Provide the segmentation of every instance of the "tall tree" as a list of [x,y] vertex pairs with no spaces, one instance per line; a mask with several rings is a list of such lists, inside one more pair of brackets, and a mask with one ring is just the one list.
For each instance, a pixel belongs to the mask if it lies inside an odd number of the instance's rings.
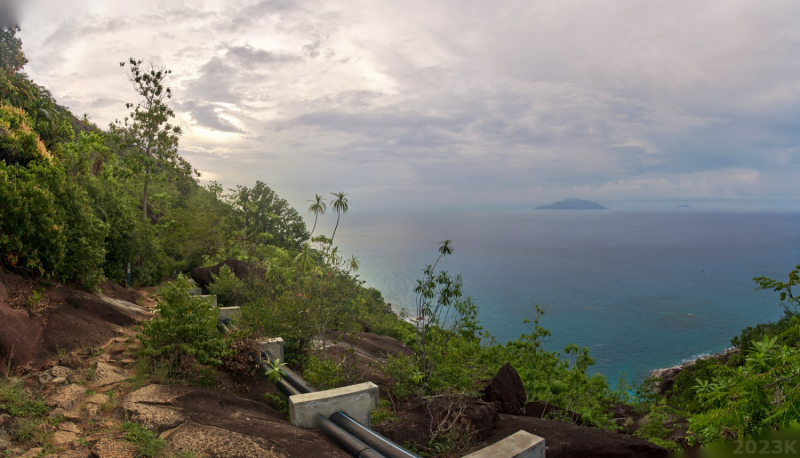
[[340,218],[342,213],[346,213],[349,209],[349,202],[346,197],[348,195],[343,192],[337,193],[331,193],[336,199],[332,203],[332,207],[337,214],[337,219],[336,223],[331,239],[330,245],[332,245],[335,234],[339,224]]
[[257,181],[254,187],[239,186],[225,197],[235,210],[234,221],[236,231],[240,233],[243,251],[247,254],[247,244],[255,245],[267,243],[293,250],[299,250],[303,242],[308,241],[309,235],[302,217],[286,200],[281,198],[263,182]]
[[21,49],[22,44],[20,39],[16,37],[16,33],[20,31],[20,27],[16,26],[5,30],[0,30],[0,70],[6,76],[10,76],[21,70],[28,61]]
[[173,173],[190,177],[192,173],[191,165],[178,154],[178,141],[182,131],[179,126],[169,123],[175,115],[173,111],[165,102],[172,97],[171,89],[165,85],[165,80],[172,71],[164,69],[158,69],[150,65],[146,68],[142,68],[142,61],[129,58],[130,67],[128,77],[140,98],[137,104],[127,103],[126,108],[134,110],[121,121],[117,120],[110,125],[111,130],[121,147],[130,151],[130,164],[135,171],[143,174],[142,209],[144,219],[148,218],[148,188],[154,173],[159,172]]
[[307,201],[313,203],[308,207],[308,211],[315,214],[314,225],[311,232],[309,236],[313,235],[317,222],[319,214],[325,214],[327,209],[327,205],[322,195],[315,194],[315,199]]

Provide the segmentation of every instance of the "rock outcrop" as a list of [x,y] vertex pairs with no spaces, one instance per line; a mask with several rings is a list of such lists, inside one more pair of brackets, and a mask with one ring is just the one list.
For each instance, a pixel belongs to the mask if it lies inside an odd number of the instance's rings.
[[514,415],[523,415],[525,406],[527,402],[527,395],[523,384],[519,375],[510,363],[505,363],[499,370],[497,374],[488,384],[483,391],[483,401],[492,402],[496,404],[498,413],[504,413]]
[[585,457],[600,458],[666,457],[670,455],[668,450],[646,441],[634,437],[593,428],[583,427],[560,421],[501,414],[499,424],[493,433],[485,440],[485,445],[489,445],[499,441],[508,436],[522,430],[544,438],[546,445],[546,458],[581,458]]
[[290,425],[279,413],[262,403],[236,397],[227,393],[203,388],[193,388],[163,385],[151,385],[132,392],[123,398],[118,408],[121,414],[161,434],[176,452],[191,450],[202,453],[207,457],[230,458],[307,456],[344,457],[350,456],[316,430],[307,430]]
[[376,425],[373,429],[400,445],[407,442],[427,443],[434,433],[445,431],[455,424],[460,424],[466,426],[473,432],[475,440],[483,440],[491,435],[499,419],[496,404],[473,398],[454,396],[425,399],[416,398],[400,406],[397,413],[400,422],[391,422],[385,425]]
[[148,310],[128,301],[109,297],[99,293],[94,294],[62,287],[57,288],[49,292],[50,306],[42,311],[40,316],[32,316],[24,309],[12,309],[8,303],[8,296],[5,288],[0,284],[0,352],[10,355],[14,366],[24,366],[41,367],[45,361],[63,353],[87,347],[98,347],[106,344],[113,338],[119,336],[122,328],[136,324],[152,315]]

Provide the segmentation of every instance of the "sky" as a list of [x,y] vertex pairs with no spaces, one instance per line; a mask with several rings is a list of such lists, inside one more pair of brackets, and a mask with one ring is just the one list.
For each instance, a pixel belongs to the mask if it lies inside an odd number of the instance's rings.
[[79,117],[84,113],[102,127],[128,114],[124,104],[137,98],[120,63],[134,57],[171,70],[172,106],[184,131],[179,152],[201,172],[200,182],[215,180],[227,188],[263,181],[301,210],[316,193],[347,191],[353,209],[450,208],[532,206],[571,197],[603,202],[623,201],[726,202],[734,207],[770,200],[797,207],[800,198],[800,27],[800,2],[788,1],[497,0],[493,2],[465,0],[355,0],[97,1],[7,0],[0,14],[20,25],[24,51],[30,61],[25,71]]

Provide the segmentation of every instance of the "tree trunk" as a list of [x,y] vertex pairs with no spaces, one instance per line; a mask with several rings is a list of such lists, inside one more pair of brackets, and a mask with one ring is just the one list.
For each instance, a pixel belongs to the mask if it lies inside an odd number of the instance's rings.
[[142,202],[143,208],[143,217],[146,222],[148,218],[147,208],[148,202],[148,191],[149,179],[150,165],[147,165],[145,169],[145,178],[143,194]]

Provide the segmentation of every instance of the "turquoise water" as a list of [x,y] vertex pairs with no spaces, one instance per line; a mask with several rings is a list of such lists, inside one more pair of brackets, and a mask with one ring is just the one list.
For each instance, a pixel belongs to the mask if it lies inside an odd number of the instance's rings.
[[[440,263],[441,269],[463,274],[465,291],[479,305],[482,325],[502,343],[528,331],[522,320],[533,317],[534,304],[541,304],[547,311],[540,324],[552,332],[547,348],[560,351],[568,342],[588,347],[597,364],[591,370],[604,374],[613,386],[624,371],[630,379],[641,380],[652,369],[674,365],[701,355],[724,350],[743,327],[779,318],[782,312],[776,293],[754,290],[753,277],[764,275],[783,279],[800,260],[800,214],[762,213],[655,213],[595,211],[530,211],[520,212],[390,213],[351,212],[343,216],[335,241],[345,256],[356,255],[361,261],[360,277],[380,291],[396,310],[414,308],[413,286],[425,265],[435,261],[438,242],[450,238],[456,251]],[[323,225],[323,234],[332,231]]]

